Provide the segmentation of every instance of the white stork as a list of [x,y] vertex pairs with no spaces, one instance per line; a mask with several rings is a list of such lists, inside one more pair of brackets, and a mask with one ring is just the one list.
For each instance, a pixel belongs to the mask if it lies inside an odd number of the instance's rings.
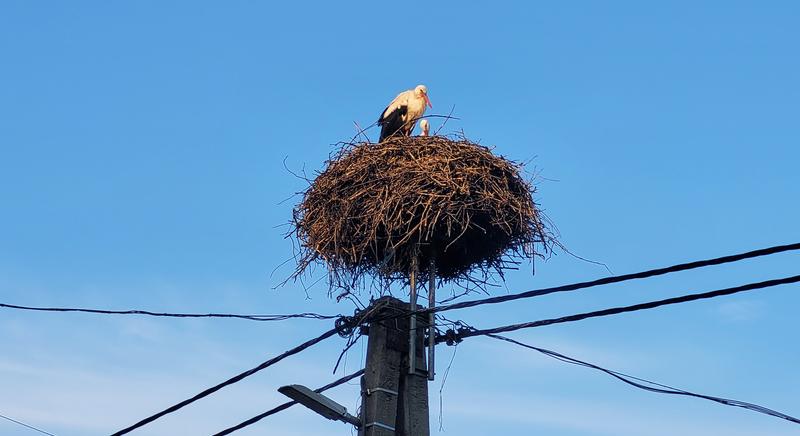
[[414,89],[405,91],[401,93],[388,105],[379,118],[378,123],[381,127],[380,142],[389,137],[396,135],[402,135],[406,136],[410,135],[417,121],[425,113],[425,106],[432,107],[427,95],[427,88],[423,85],[418,85]]
[[421,136],[429,136],[430,127],[429,123],[426,119],[422,119],[419,123],[422,131]]

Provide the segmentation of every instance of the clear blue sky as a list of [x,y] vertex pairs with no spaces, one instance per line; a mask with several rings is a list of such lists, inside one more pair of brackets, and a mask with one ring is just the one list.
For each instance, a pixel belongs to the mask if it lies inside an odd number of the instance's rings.
[[[800,240],[799,172],[800,8],[796,2],[495,2],[481,8],[460,2],[328,4],[247,2],[61,2],[4,1],[0,13],[0,301],[18,304],[189,311],[350,313],[353,306],[328,299],[323,285],[304,293],[298,284],[272,289],[287,275],[291,244],[283,237],[301,182],[283,168],[318,170],[335,143],[354,134],[353,121],[368,126],[397,92],[426,83],[436,114],[454,107],[460,121],[447,125],[542,173],[537,196],[571,250],[621,273]],[[62,436],[107,434],[260,362],[331,327],[327,322],[306,320],[264,324],[241,321],[171,320],[40,313],[0,312],[0,412]],[[515,333],[514,337],[619,370],[699,392],[752,401],[799,416],[798,286],[785,286],[755,293]],[[485,337],[460,344],[443,396],[443,434],[623,435],[797,435],[798,426],[763,415],[693,399],[668,397],[636,390],[590,370],[569,366]],[[452,313],[473,325],[489,327],[795,274],[800,256],[788,255],[583,292]],[[291,382],[317,386],[339,377],[330,373],[344,340],[334,339],[142,429],[141,435],[210,434],[283,402],[275,387]],[[562,254],[509,274],[505,293],[605,276],[605,269]],[[350,430],[297,407],[238,434],[348,435]],[[453,349],[439,349],[439,378],[431,387],[432,430],[437,434],[441,375]],[[345,386],[329,393],[353,411],[358,403],[358,386]],[[33,435],[31,431],[0,420],[0,435]],[[361,343],[347,356],[348,373],[363,364]]]

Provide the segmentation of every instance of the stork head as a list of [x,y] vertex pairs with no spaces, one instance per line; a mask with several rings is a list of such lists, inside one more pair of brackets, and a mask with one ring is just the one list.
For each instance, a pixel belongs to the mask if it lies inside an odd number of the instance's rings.
[[422,119],[421,121],[420,119],[420,127],[422,131],[422,135],[420,136],[429,136],[430,127],[429,123],[426,119]]
[[423,98],[425,101],[428,107],[432,108],[432,106],[428,97],[427,92],[427,87],[424,85],[417,85],[414,90],[415,95],[419,98]]

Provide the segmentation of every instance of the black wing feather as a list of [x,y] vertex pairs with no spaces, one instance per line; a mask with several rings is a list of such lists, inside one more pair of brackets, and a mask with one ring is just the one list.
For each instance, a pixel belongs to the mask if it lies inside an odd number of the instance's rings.
[[381,132],[379,142],[381,142],[388,137],[393,136],[401,132],[405,123],[404,118],[407,113],[408,107],[407,105],[403,105],[387,114],[385,109],[378,121],[378,123],[381,127]]

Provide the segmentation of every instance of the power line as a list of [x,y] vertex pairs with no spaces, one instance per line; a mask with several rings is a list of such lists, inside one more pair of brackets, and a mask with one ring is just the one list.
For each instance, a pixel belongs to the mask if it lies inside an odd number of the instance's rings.
[[[789,251],[800,250],[800,243],[795,243],[768,247],[747,252],[708,259],[695,261],[633,273],[602,278],[594,280],[559,286],[532,290],[514,294],[505,295],[470,301],[441,305],[431,309],[420,309],[413,313],[422,313],[441,312],[478,306],[488,304],[493,304],[546,295],[559,292],[566,292],[632,280],[641,279],[700,268],[725,264]],[[395,315],[392,317],[410,316],[411,312],[400,315]]]
[[313,313],[283,314],[268,314],[264,315],[256,314],[238,314],[216,313],[179,313],[155,312],[144,310],[113,310],[78,308],[52,307],[43,307],[25,306],[0,303],[0,308],[34,311],[55,312],[77,312],[97,314],[116,315],[143,315],[159,317],[194,318],[230,318],[243,319],[257,321],[278,321],[296,318],[303,318],[324,320],[337,318],[341,315],[325,315]]
[[[297,404],[297,401],[290,401],[275,407],[238,424],[213,435],[214,436],[220,436],[227,435],[257,422],[264,418],[289,408]],[[315,390],[315,392],[320,393],[345,383],[364,374],[364,369],[362,369],[339,379]]]
[[461,329],[457,332],[451,329],[446,334],[437,336],[436,343],[444,342],[451,343],[469,337],[501,333],[553,324],[583,320],[583,319],[606,316],[655,308],[662,306],[712,298],[781,285],[800,282],[800,274],[790,277],[770,280],[701,293],[691,294],[643,303],[627,306],[618,307],[560,317],[487,329]]
[[53,434],[35,427],[17,420],[11,418],[7,416],[0,414],[0,418],[2,418],[19,425],[30,429],[43,434],[51,436],[56,436]]
[[241,373],[225,381],[203,391],[190,398],[180,402],[140,421],[113,434],[112,436],[119,436],[130,432],[170,413],[174,412],[219,390],[227,386],[238,382],[282,360],[287,357],[298,353],[338,333],[339,328],[334,328],[319,336],[309,340],[277,356],[270,359],[251,369]]
[[[756,250],[744,253],[697,261],[625,275],[608,277],[592,281],[529,291],[517,294],[494,297],[481,300],[461,302],[413,312],[418,313],[439,312],[534,297],[557,292],[563,292],[660,275],[714,265],[718,265],[788,251],[800,249],[800,243],[795,243]],[[458,341],[467,337],[492,334],[539,326],[652,308],[660,306],[713,297],[800,281],[800,275],[788,278],[773,280],[699,294],[695,294],[631,306],[619,307],[553,319],[543,320],[484,330],[462,330],[438,336],[435,341]],[[343,326],[338,325],[342,320],[346,325],[351,317],[335,316],[328,317],[316,314],[299,314],[294,316],[288,315],[279,315],[280,319],[288,317],[305,317],[309,315],[321,319],[338,318],[337,327],[322,334],[255,367],[151,416],[113,434],[112,436],[122,435],[147,424],[211,394],[226,386],[237,382],[289,356],[297,353],[343,330]],[[34,310],[57,311],[72,311],[111,314],[139,314],[157,316],[200,317],[224,317],[241,318],[266,321],[257,315],[207,314],[172,314],[143,311],[109,311],[93,309],[53,308],[37,308],[2,304],[0,307]],[[413,313],[405,313],[392,317],[408,316]]]
[[796,424],[800,424],[800,419],[753,403],[696,393],[673,387],[605,368],[546,349],[537,347],[503,336],[492,334],[485,334],[487,336],[539,352],[548,356],[567,363],[578,365],[601,371],[618,379],[623,382],[635,387],[652,392],[693,397],[707,400],[734,407],[739,407],[783,419],[792,422]]

